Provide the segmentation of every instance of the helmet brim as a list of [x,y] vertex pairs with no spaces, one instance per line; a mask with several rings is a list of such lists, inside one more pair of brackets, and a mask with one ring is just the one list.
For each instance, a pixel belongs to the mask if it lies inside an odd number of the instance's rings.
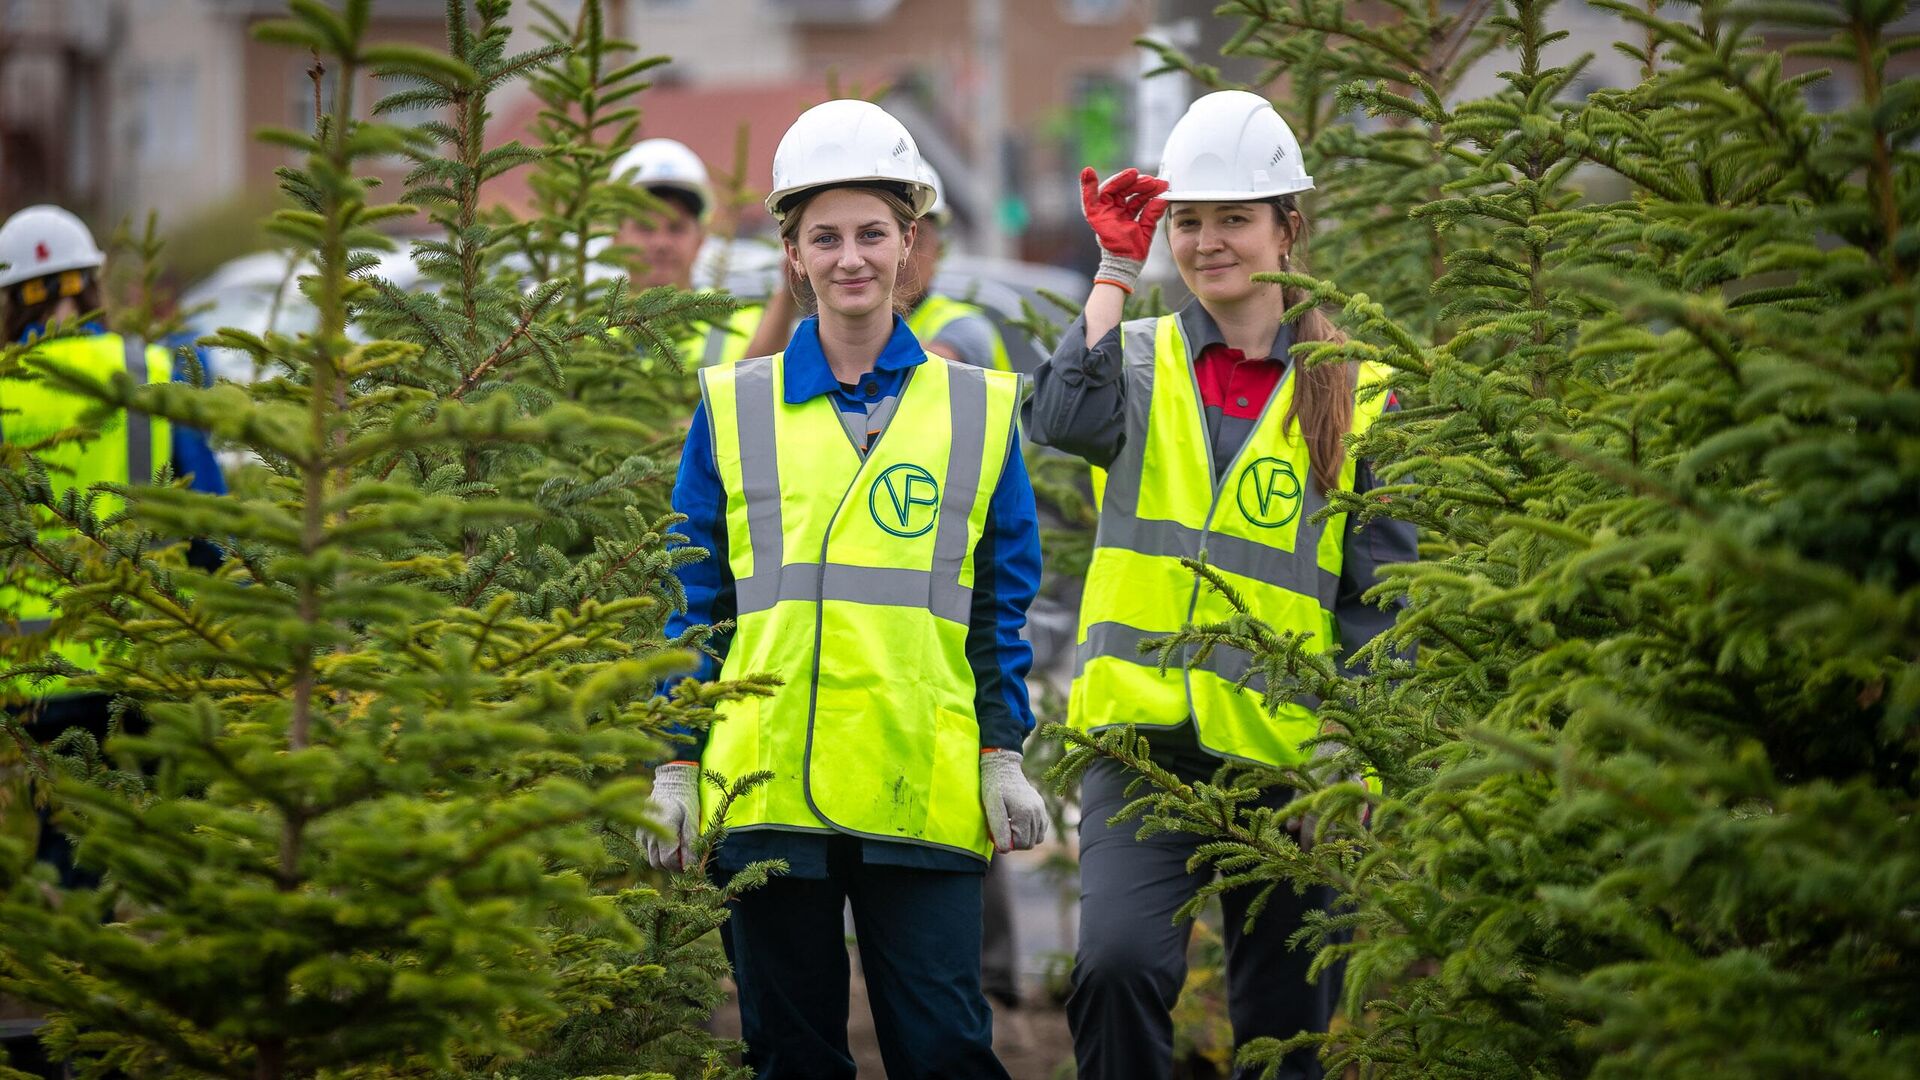
[[705,186],[692,181],[666,180],[640,182],[639,186],[648,192],[661,191],[671,191],[681,193],[691,197],[698,206],[697,218],[703,224],[710,218],[713,208],[712,192]]
[[1170,189],[1157,196],[1167,202],[1250,202],[1308,191],[1314,188],[1312,177],[1304,177],[1288,184],[1254,190],[1235,191],[1218,189],[1177,190]]
[[936,196],[933,188],[924,182],[904,180],[897,177],[870,175],[859,177],[836,178],[830,181],[794,186],[773,191],[765,199],[765,208],[778,221],[783,221],[787,211],[784,206],[804,194],[832,188],[869,185],[897,188],[909,197],[908,201],[916,219],[927,215],[933,207]]

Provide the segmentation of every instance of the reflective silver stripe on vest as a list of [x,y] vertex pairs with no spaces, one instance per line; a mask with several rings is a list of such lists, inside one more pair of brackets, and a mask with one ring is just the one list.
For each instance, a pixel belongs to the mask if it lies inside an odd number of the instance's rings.
[[[932,563],[934,613],[943,617],[942,610],[959,610],[958,622],[968,623],[972,589],[961,586],[961,573],[968,554],[969,517],[980,485],[987,416],[987,384],[984,370],[948,362],[951,442],[948,467],[941,498]],[[947,363],[939,358],[930,358],[927,363]]]
[[[767,610],[779,602],[829,600],[923,609],[939,618],[965,625],[971,621],[972,589],[961,584],[961,572],[968,552],[969,516],[980,484],[987,416],[987,389],[984,371],[949,363],[952,445],[937,520],[932,570],[866,567],[834,563],[782,563],[783,539],[774,419],[775,401],[770,362],[743,367],[736,380],[736,404],[744,489],[754,573],[735,582],[737,615]],[[946,363],[935,357],[927,363]]]
[[[1101,622],[1087,628],[1087,640],[1076,645],[1073,678],[1079,679],[1089,661],[1097,657],[1103,657],[1157,670],[1159,666],[1158,651],[1141,652],[1140,647],[1145,642],[1165,639],[1172,636],[1170,632],[1145,630],[1118,622]],[[1254,670],[1253,656],[1245,650],[1218,645],[1204,660],[1190,666],[1232,682],[1246,678],[1245,689],[1257,697],[1264,697],[1268,685],[1265,675]],[[1189,647],[1168,660],[1168,675],[1177,675],[1191,658],[1193,650]],[[1294,698],[1296,703],[1316,709],[1320,703],[1316,695],[1300,694]]]
[[943,589],[934,575],[926,571],[892,568],[876,568],[845,564],[789,563],[776,574],[756,572],[752,577],[736,582],[736,601],[739,614],[766,610],[783,601],[815,601],[817,579],[820,599],[878,605],[929,609],[936,617],[964,624],[970,620],[971,592],[954,585]]
[[[742,471],[742,492],[746,505],[755,579],[767,573],[778,575],[784,559],[780,480],[775,431],[776,395],[772,369],[778,358],[739,367],[735,384],[736,420]],[[741,582],[743,611],[746,584]]]
[[712,324],[705,340],[701,364],[706,367],[718,365],[722,361],[730,333],[729,324]]
[[[152,482],[154,467],[152,441],[152,419],[147,413],[131,409],[125,410],[127,446],[127,483],[135,485],[148,484]],[[136,387],[146,385],[151,379],[145,355],[145,343],[136,337],[127,337],[123,339],[125,369]]]
[[0,636],[24,636],[46,632],[51,628],[52,622],[50,618],[20,620],[15,625],[0,624]]
[[1319,568],[1317,551],[1324,524],[1302,522],[1295,540],[1298,555],[1236,536],[1210,533],[1171,521],[1127,517],[1114,519],[1100,537],[1101,546],[1125,549],[1147,555],[1200,559],[1203,553],[1208,566],[1329,602],[1337,593],[1339,576]]
[[1102,513],[1097,526],[1096,544],[1102,543],[1111,518],[1136,516],[1144,461],[1145,437],[1151,422],[1151,402],[1155,380],[1154,356],[1157,320],[1144,319],[1123,323],[1121,328],[1126,444],[1109,468],[1103,505],[1112,507],[1114,514]]

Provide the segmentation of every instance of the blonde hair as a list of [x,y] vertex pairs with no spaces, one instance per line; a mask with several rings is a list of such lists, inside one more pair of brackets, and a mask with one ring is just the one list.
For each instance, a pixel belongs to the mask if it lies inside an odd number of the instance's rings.
[[[780,228],[781,239],[787,244],[798,248],[800,230],[806,207],[815,197],[829,190],[853,189],[872,194],[883,202],[904,236],[914,225],[917,220],[908,197],[892,186],[878,183],[855,182],[813,189],[798,196],[786,205]],[[789,287],[805,313],[817,313],[818,299],[804,273],[794,271],[789,261],[787,265]],[[910,312],[897,278],[902,269],[897,267],[895,285],[890,298],[895,312],[904,316]]]

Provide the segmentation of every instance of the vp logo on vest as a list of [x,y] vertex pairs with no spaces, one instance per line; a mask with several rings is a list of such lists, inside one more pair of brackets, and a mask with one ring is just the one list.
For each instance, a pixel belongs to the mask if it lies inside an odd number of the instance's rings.
[[1237,501],[1242,512],[1249,521],[1263,527],[1279,527],[1293,520],[1299,511],[1302,485],[1291,463],[1274,457],[1263,457],[1252,462],[1242,471],[1237,483]]
[[875,523],[890,534],[904,538],[918,537],[929,531],[935,523],[940,499],[939,485],[931,473],[919,465],[904,463],[887,468],[874,482],[870,490],[869,509]]

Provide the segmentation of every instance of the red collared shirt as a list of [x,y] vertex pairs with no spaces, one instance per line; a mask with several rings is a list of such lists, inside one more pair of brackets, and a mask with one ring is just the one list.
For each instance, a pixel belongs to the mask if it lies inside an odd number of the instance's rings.
[[1253,429],[1289,366],[1287,358],[1251,357],[1220,342],[1204,346],[1193,364],[1208,430],[1216,479],[1235,457]]
[[1269,357],[1247,357],[1243,352],[1215,342],[1205,347],[1195,362],[1195,370],[1203,406],[1219,409],[1224,416],[1240,419],[1257,420],[1288,367],[1288,360]]

